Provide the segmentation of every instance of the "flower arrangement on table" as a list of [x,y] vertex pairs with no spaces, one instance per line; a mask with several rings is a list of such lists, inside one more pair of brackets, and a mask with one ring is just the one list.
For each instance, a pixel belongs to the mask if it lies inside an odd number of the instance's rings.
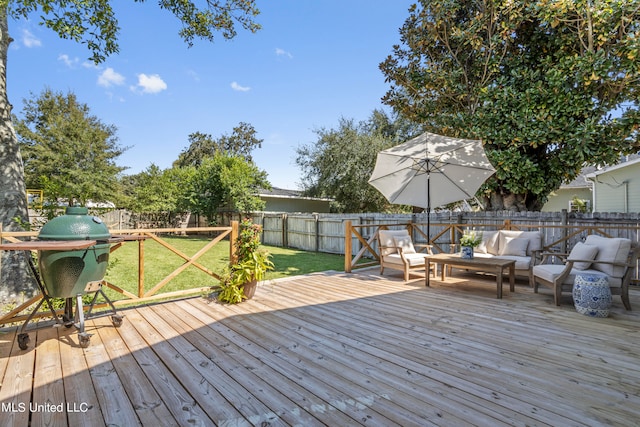
[[466,229],[463,235],[460,239],[460,245],[463,246],[476,248],[482,241],[482,232],[478,232],[474,229],[472,230]]

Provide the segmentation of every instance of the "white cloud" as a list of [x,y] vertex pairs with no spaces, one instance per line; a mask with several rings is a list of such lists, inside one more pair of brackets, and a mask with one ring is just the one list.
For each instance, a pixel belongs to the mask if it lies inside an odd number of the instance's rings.
[[148,75],[142,73],[138,75],[138,83],[135,89],[141,89],[142,93],[158,93],[162,91],[167,89],[167,85],[158,74]]
[[70,68],[74,68],[79,62],[79,58],[71,58],[66,54],[61,54],[58,56],[58,60],[63,62],[66,66]]
[[188,76],[196,82],[200,82],[200,78],[197,72],[191,69],[188,69],[186,72]]
[[29,48],[36,47],[40,47],[42,44],[40,40],[28,30],[24,29],[22,32],[22,42],[25,46]]
[[81,65],[82,65],[82,67],[89,69],[100,69],[100,67],[98,65],[91,61],[83,61]]
[[250,90],[252,88],[239,85],[238,83],[234,81],[234,82],[231,83],[231,88],[236,91],[246,92]]
[[98,77],[98,85],[105,87],[110,87],[116,85],[123,85],[125,81],[125,77],[117,72],[112,68],[108,67]]
[[285,50],[280,48],[276,48],[275,51],[276,55],[279,56],[285,56],[292,60],[293,56],[290,52],[286,51]]

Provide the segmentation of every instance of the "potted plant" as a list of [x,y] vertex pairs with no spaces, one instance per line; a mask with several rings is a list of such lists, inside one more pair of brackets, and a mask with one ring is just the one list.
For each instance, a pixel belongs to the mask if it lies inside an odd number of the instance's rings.
[[482,233],[478,233],[475,229],[471,230],[466,229],[464,233],[460,240],[461,250],[461,258],[468,259],[473,259],[474,252],[474,248],[478,246],[482,241]]
[[260,247],[260,234],[262,230],[260,225],[254,223],[248,218],[241,221],[239,228],[239,236],[235,243],[235,251],[237,262],[229,267],[222,275],[220,281],[220,288],[218,296],[219,301],[230,303],[238,303],[246,299],[251,299],[255,293],[257,282],[263,280],[266,271],[274,269],[274,265],[271,259],[271,254],[265,249]]

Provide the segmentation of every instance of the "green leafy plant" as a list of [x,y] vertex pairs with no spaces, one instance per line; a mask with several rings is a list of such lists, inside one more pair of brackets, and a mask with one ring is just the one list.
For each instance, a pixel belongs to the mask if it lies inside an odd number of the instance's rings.
[[460,240],[460,245],[462,246],[475,247],[479,245],[482,241],[482,233],[475,230],[476,229],[470,230],[466,229],[464,233]]
[[235,278],[241,283],[248,282],[254,280],[260,281],[264,279],[265,272],[273,269],[274,265],[270,258],[271,257],[270,253],[263,249],[259,249],[254,252],[250,253],[245,260],[237,263],[233,268]]
[[265,249],[260,247],[260,233],[263,231],[261,226],[253,223],[250,219],[245,219],[240,223],[239,230],[239,235],[235,245],[235,253],[238,261],[230,267],[221,277],[220,282],[220,291],[218,295],[218,300],[222,302],[231,303],[238,303],[245,299],[244,288],[245,284],[252,281],[262,281],[266,272],[274,269],[274,265],[271,259],[271,254]]
[[243,289],[233,275],[230,268],[226,268],[221,276],[218,290],[217,299],[222,302],[233,304],[239,303],[243,301],[244,297]]

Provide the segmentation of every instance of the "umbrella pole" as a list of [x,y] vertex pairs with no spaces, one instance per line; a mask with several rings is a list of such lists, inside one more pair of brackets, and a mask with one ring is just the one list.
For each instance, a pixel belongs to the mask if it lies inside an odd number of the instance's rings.
[[430,189],[430,174],[428,170],[427,172],[427,244],[429,245],[431,244],[430,239],[430,215],[431,210]]
[[431,245],[430,240],[430,209],[428,206],[427,211],[427,244]]

